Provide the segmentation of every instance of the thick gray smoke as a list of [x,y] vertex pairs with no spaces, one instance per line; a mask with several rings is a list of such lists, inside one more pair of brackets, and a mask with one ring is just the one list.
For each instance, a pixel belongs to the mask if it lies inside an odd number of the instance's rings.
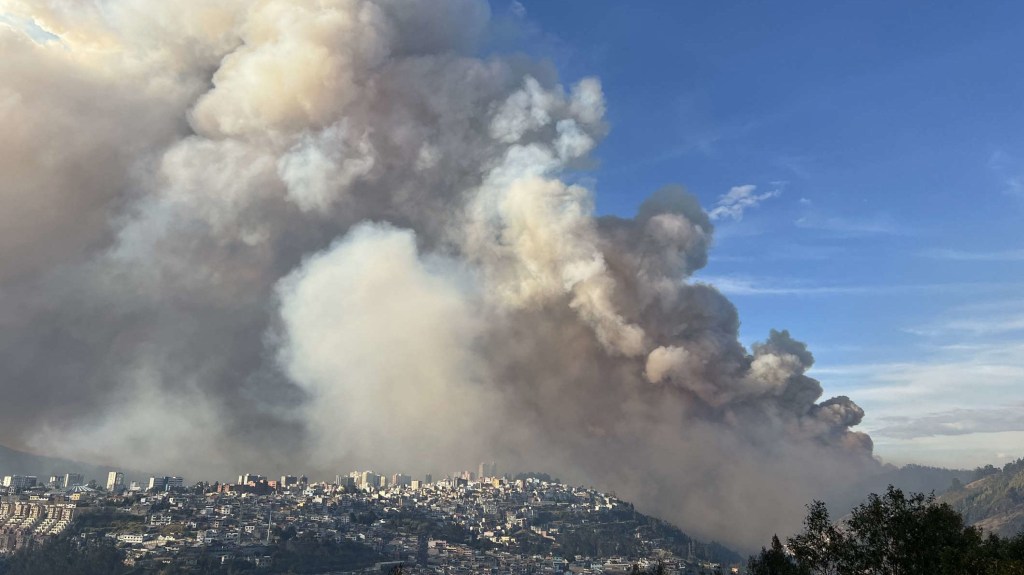
[[38,27],[0,24],[0,318],[0,441],[68,457],[206,477],[228,477],[240,470],[334,472],[361,467],[419,472],[463,468],[482,460],[500,460],[505,468],[538,469],[611,490],[699,535],[747,546],[795,525],[809,496],[872,463],[870,438],[852,430],[864,413],[845,396],[820,402],[821,385],[805,375],[814,360],[804,345],[777,331],[749,351],[737,341],[737,311],[715,288],[686,280],[706,263],[714,225],[695,199],[680,188],[664,187],[644,202],[634,218],[595,217],[589,190],[559,180],[561,172],[582,167],[606,130],[601,86],[595,78],[562,87],[549,65],[518,56],[477,57],[491,14],[483,0],[195,0],[167,3],[138,0],[2,0],[8,22],[34,21]]

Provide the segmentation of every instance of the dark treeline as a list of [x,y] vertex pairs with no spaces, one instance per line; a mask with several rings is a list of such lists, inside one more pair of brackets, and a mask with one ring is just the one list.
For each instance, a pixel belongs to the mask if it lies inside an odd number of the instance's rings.
[[801,533],[788,539],[784,545],[776,535],[770,545],[748,560],[748,572],[752,575],[1024,575],[1024,532],[1010,539],[993,535],[985,536],[979,528],[967,525],[961,515],[947,504],[936,502],[934,495],[912,494],[908,496],[891,485],[884,495],[871,494],[867,501],[854,508],[848,517],[837,523],[830,518],[824,503],[816,501],[811,504]]
[[56,574],[93,575],[118,575],[128,571],[123,563],[123,555],[110,540],[82,541],[66,537],[62,537],[37,546],[22,550],[6,558],[0,558],[0,575],[52,575]]

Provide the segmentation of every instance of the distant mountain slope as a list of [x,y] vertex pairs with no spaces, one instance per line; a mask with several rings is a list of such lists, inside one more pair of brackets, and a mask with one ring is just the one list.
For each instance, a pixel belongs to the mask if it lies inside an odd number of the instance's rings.
[[963,515],[967,522],[981,527],[987,531],[1006,536],[1012,536],[1024,530],[1024,458],[1006,465],[1002,470],[989,466],[975,470],[976,480],[950,490],[942,495],[938,500],[948,503]]
[[957,483],[967,483],[973,479],[977,471],[962,469],[950,469],[909,464],[901,467],[886,465],[880,473],[869,476],[843,488],[841,493],[833,494],[827,502],[831,511],[840,516],[862,502],[868,493],[880,494],[884,493],[890,484],[908,493],[934,493],[938,496],[944,493]]
[[106,470],[90,464],[38,455],[20,451],[0,445],[0,479],[6,475],[28,475],[38,477],[40,481],[46,481],[52,473],[82,473],[86,481],[94,479],[101,483],[105,480]]

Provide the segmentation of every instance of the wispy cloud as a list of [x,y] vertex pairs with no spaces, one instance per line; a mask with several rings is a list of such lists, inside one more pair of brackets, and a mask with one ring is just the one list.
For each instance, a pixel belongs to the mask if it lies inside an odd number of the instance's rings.
[[821,379],[829,394],[848,394],[865,409],[866,414],[861,427],[872,435],[878,456],[895,461],[958,466],[991,463],[1006,453],[1024,454],[1024,340],[954,344],[921,348],[914,361],[819,365],[812,368],[809,375]]
[[973,252],[950,249],[930,249],[920,253],[921,256],[934,259],[957,261],[983,261],[987,262],[1000,261],[1024,261],[1024,249],[1008,250],[1001,250],[986,252]]
[[1011,406],[979,409],[967,409],[959,408],[912,417],[902,416],[891,416],[880,418],[882,426],[873,430],[873,435],[906,439],[947,435],[961,435],[977,433],[996,433],[1010,431],[1024,431],[1024,404],[1016,404]]
[[817,365],[812,370],[812,375],[825,381],[835,392],[848,394],[862,403],[870,417],[865,419],[865,425],[873,429],[884,426],[894,417],[922,417],[928,414],[959,409],[989,409],[1024,403],[1024,339],[963,346],[944,346],[922,351],[919,359],[913,361],[830,365]]
[[991,155],[988,162],[988,166],[1001,181],[1003,188],[1003,192],[1009,195],[1024,198],[1024,162],[1002,150],[995,150]]
[[1024,330],[1024,314],[1009,315],[1011,316],[985,318],[953,320],[918,328],[910,328],[904,331],[914,334],[925,336],[940,336],[958,333],[964,333],[977,336],[1005,334]]
[[778,278],[740,275],[715,275],[701,274],[695,278],[698,282],[712,285],[724,294],[736,296],[815,296],[838,295],[885,295],[901,293],[945,293],[956,292],[972,294],[977,293],[995,293],[1021,289],[1024,285],[1015,283],[962,282],[954,283],[830,285],[814,284]]
[[706,156],[713,156],[725,145],[729,142],[740,139],[757,130],[776,118],[770,116],[749,120],[741,120],[723,123],[715,123],[708,120],[712,116],[698,95],[682,96],[677,103],[677,122],[681,127],[678,142],[656,150],[636,150],[641,157],[637,160],[616,163],[615,167],[609,167],[603,172],[609,174],[630,172],[695,154]]
[[741,220],[745,211],[756,207],[764,201],[781,195],[781,182],[777,182],[775,188],[769,191],[757,194],[755,185],[749,184],[732,187],[727,193],[721,196],[709,214],[712,220],[731,219],[736,221]]
[[[738,244],[731,250],[723,251],[721,244],[708,258],[713,262],[787,261],[820,261],[843,257],[852,257],[847,246],[821,243],[809,244],[783,242],[776,245],[776,249],[764,250],[759,245],[755,251],[750,243]],[[731,233],[731,227],[725,237],[746,237],[740,233]],[[720,243],[721,237],[716,231],[716,238]]]
[[971,342],[963,342],[964,338],[983,338],[987,336],[999,336],[1015,332],[1024,332],[1024,299],[1016,298],[1007,300],[987,301],[954,308],[940,315],[938,319],[923,325],[905,329],[907,333],[933,338],[952,337],[956,338],[962,346]]
[[702,275],[697,281],[712,285],[721,292],[728,295],[749,296],[823,295],[862,293],[866,288],[857,286],[818,286],[792,283],[766,278],[756,278],[747,276],[709,275]]
[[835,235],[847,237],[854,236],[891,235],[911,235],[914,231],[905,225],[901,225],[887,214],[878,214],[867,217],[857,217],[826,215],[818,213],[809,213],[795,220],[794,224],[800,228],[825,232]]
[[784,155],[775,157],[772,163],[777,166],[790,172],[799,179],[806,180],[811,179],[812,175],[812,171],[810,167],[813,162],[813,158],[809,156],[793,155]]

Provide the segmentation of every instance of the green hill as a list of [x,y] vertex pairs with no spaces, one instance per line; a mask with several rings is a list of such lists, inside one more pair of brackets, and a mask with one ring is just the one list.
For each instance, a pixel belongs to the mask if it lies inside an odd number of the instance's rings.
[[974,480],[962,485],[957,484],[938,499],[947,503],[963,515],[968,523],[981,527],[987,531],[1004,536],[1012,536],[1024,530],[1024,459],[1019,459],[999,469],[989,466],[975,470]]

